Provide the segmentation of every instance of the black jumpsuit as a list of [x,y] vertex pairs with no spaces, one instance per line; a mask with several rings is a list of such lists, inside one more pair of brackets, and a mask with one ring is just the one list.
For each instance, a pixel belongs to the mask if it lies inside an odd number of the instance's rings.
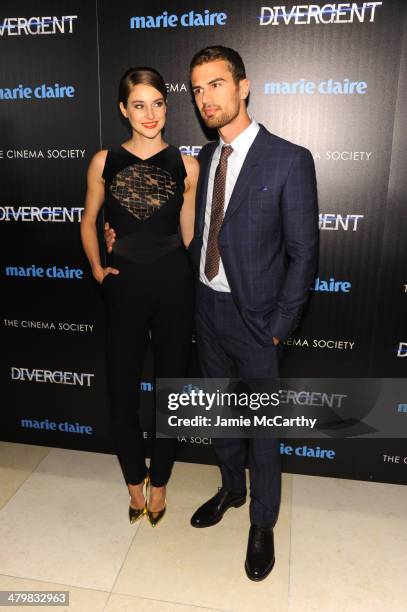
[[[105,218],[115,230],[117,238],[107,264],[120,270],[120,275],[107,275],[102,283],[107,310],[107,363],[108,385],[111,403],[113,432],[119,460],[126,483],[139,484],[147,474],[142,433],[138,412],[141,375],[149,334],[151,330],[155,377],[185,377],[190,353],[193,322],[193,277],[187,254],[178,233],[180,211],[183,201],[184,182],[186,172],[179,150],[171,145],[146,160],[142,160],[122,147],[108,152],[103,174],[105,181]],[[153,486],[164,486],[169,479],[175,456],[176,439],[153,438],[149,476]]]

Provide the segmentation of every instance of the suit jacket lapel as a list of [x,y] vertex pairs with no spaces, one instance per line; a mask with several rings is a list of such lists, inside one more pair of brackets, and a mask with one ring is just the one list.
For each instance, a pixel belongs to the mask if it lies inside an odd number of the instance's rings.
[[[267,132],[264,127],[260,124],[260,129],[249,150],[246,157],[236,182],[228,204],[223,223],[224,225],[244,201],[248,190],[253,181],[253,172],[255,167],[259,165],[259,154],[264,136]],[[207,154],[200,160],[200,172],[196,203],[196,223],[197,233],[203,233],[210,167],[213,155],[220,141],[211,142],[207,150]]]
[[231,195],[226,211],[223,224],[227,223],[230,218],[244,201],[247,195],[248,190],[253,181],[253,172],[255,167],[259,165],[259,150],[263,134],[263,129],[260,125],[260,129],[247,154]]

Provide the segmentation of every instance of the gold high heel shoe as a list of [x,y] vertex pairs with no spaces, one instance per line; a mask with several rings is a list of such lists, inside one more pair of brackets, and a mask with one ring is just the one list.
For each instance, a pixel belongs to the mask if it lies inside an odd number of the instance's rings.
[[158,523],[164,516],[166,511],[166,501],[164,506],[161,510],[152,512],[147,507],[146,511],[148,519],[152,527],[155,527]]
[[[140,519],[146,514],[147,508],[147,501],[143,507],[144,508],[132,508],[129,504],[129,518],[130,524],[133,524]],[[149,483],[149,476],[147,475],[143,482],[143,488],[145,485],[146,489],[146,498],[147,500],[147,495]]]
[[166,499],[164,502],[164,506],[161,510],[157,511],[150,511],[147,506],[147,502],[146,505],[146,511],[147,517],[152,527],[155,527],[161,520],[164,516],[165,515],[167,506],[166,505]]

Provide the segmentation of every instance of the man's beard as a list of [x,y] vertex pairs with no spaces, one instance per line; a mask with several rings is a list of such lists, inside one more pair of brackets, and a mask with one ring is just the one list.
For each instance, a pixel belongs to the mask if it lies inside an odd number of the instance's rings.
[[208,118],[203,113],[202,117],[207,127],[214,129],[220,129],[232,122],[239,114],[239,105],[237,105],[236,109],[228,112],[223,112],[219,115],[213,116]]

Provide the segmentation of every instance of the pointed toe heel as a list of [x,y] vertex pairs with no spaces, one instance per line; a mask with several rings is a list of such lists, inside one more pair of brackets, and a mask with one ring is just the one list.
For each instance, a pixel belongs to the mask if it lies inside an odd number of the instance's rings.
[[[147,506],[146,502],[143,508],[134,508],[129,505],[129,512],[128,510],[129,520],[130,524],[133,524],[142,518],[147,512]],[[149,475],[147,475],[143,482],[143,488],[145,485],[146,491],[146,499],[148,494],[149,482]]]
[[153,512],[146,508],[146,511],[148,519],[152,527],[154,527],[161,521],[164,516],[167,508],[166,503],[163,508],[161,510]]
[[143,517],[142,516],[146,513],[146,507],[144,506],[143,508],[139,509],[133,508],[129,505],[129,520],[130,524],[133,524]]

